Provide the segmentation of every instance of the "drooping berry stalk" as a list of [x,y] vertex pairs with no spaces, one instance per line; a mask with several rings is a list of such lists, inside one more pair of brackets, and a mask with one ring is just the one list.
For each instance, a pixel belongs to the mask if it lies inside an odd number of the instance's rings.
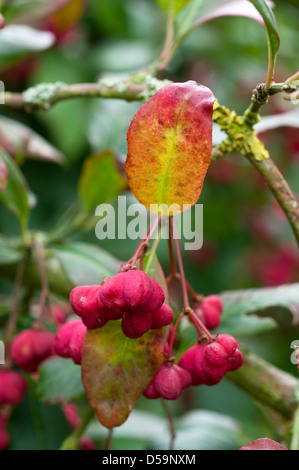
[[147,231],[145,236],[142,239],[137,247],[137,248],[133,256],[129,261],[128,264],[130,264],[135,267],[138,257],[142,256],[142,250],[147,249],[149,243],[156,231],[159,225],[161,220],[161,216],[159,214],[154,221],[150,226]]
[[46,306],[49,296],[49,290],[45,263],[44,250],[42,244],[38,240],[34,240],[35,253],[36,252],[37,265],[39,273],[41,285],[41,291],[39,305],[39,312],[38,321],[41,321],[44,315],[46,310]]
[[179,274],[180,274],[183,297],[184,308],[184,312],[188,314],[190,319],[194,325],[198,332],[198,325],[202,331],[204,331],[208,338],[212,339],[212,336],[208,330],[191,308],[189,302],[187,286],[181,252],[179,242],[174,224],[172,226],[176,251],[177,258],[179,269]]
[[190,307],[187,289],[186,284],[186,280],[185,276],[183,262],[180,247],[179,242],[174,224],[172,224],[173,230],[174,241],[176,252],[179,269],[179,274],[180,272],[182,290],[184,310],[190,309]]

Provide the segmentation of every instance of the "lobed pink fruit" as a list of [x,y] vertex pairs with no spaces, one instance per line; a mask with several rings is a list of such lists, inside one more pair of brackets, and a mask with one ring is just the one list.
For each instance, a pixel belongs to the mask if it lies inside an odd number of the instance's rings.
[[152,313],[152,322],[151,329],[159,329],[172,323],[174,316],[173,312],[171,308],[168,304],[164,303],[163,304],[159,309]]
[[183,354],[178,362],[179,366],[185,369],[190,373],[192,380],[192,385],[198,386],[204,384],[208,386],[211,386],[219,383],[223,375],[224,370],[223,367],[225,367],[225,371],[227,371],[227,363],[223,366],[214,366],[206,361],[205,356],[206,351],[209,346],[205,343],[196,343]]
[[205,350],[205,360],[211,365],[215,367],[227,366],[228,360],[228,354],[221,344],[219,342],[215,341],[207,345],[206,349]]
[[48,331],[40,330],[26,329],[17,335],[13,340],[10,347],[10,352],[13,362],[27,372],[32,373],[36,372],[40,364],[47,358],[53,355],[53,349],[54,335]]
[[217,328],[220,324],[221,320],[221,315],[223,311],[223,304],[221,298],[217,295],[211,295],[206,297],[205,297],[200,306],[195,311],[201,318],[207,328],[212,330]]
[[232,336],[227,334],[219,334],[217,338],[217,342],[222,346],[228,355],[229,356],[231,356],[239,347],[237,340]]
[[111,309],[117,308],[125,312],[135,313],[148,312],[153,312],[159,309],[162,305],[165,299],[165,296],[163,290],[157,282],[149,277],[146,273],[140,270],[128,270],[130,271],[121,272],[107,280],[101,287],[99,293],[99,297],[104,306]]
[[144,334],[151,329],[152,323],[152,313],[146,312],[139,314],[126,312],[123,316],[121,324],[122,329],[124,334],[131,339],[135,339],[140,337]]
[[70,294],[70,303],[75,313],[80,317],[88,329],[101,328],[110,318],[112,320],[121,319],[123,312],[116,308],[110,309],[103,305],[99,297],[99,292],[102,286],[96,285],[89,285],[85,286],[78,286],[73,289]]
[[87,330],[87,328],[81,320],[75,320],[70,322],[69,322],[60,327],[56,333],[54,341],[54,349],[57,355],[66,358],[72,358],[75,364],[81,364],[81,354],[83,341]]
[[5,370],[0,370],[0,405],[15,405],[22,401],[26,392],[27,384],[25,379],[19,372],[12,370]]
[[185,370],[180,368],[178,365],[174,364],[166,363],[161,366],[151,383],[145,391],[143,395],[150,399],[163,398],[169,400],[176,400],[180,395],[183,389],[188,387],[192,382],[190,374]]
[[74,312],[79,316],[88,318],[96,313],[99,308],[98,294],[100,287],[99,285],[84,285],[75,287],[71,290],[69,298],[71,306]]
[[178,365],[189,372],[191,376],[192,381],[192,385],[198,385],[205,384],[208,380],[202,366],[203,362],[204,352],[205,352],[206,344],[202,344],[196,343],[191,347],[187,350],[184,353],[179,360]]

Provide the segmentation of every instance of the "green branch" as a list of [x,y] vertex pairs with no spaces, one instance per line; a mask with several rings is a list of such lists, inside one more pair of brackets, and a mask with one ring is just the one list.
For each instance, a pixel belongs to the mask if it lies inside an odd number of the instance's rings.
[[279,413],[287,419],[291,419],[294,413],[297,408],[296,391],[299,385],[299,380],[287,373],[277,368],[268,362],[258,357],[250,352],[244,351],[244,362],[241,368],[234,372],[227,374],[226,378],[248,393],[259,402],[271,408]]

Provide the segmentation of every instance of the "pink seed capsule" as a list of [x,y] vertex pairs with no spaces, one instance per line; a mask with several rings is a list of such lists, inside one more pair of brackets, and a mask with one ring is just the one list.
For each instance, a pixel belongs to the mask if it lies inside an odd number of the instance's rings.
[[16,335],[11,344],[10,348],[10,352],[13,362],[27,372],[32,373],[36,372],[40,364],[47,358],[53,354],[54,335],[48,331],[40,330],[26,329]]
[[22,401],[27,389],[27,384],[25,378],[18,372],[10,369],[8,370],[0,370],[0,405],[15,405]]
[[136,339],[136,338],[140,337],[148,331],[150,330],[152,323],[152,314],[149,312],[139,314],[131,313],[126,312],[123,316],[121,326],[124,334],[128,337],[132,339]]
[[152,313],[152,324],[151,329],[159,329],[172,323],[174,316],[173,312],[170,306],[165,303],[163,303],[162,307],[161,307],[156,311]]

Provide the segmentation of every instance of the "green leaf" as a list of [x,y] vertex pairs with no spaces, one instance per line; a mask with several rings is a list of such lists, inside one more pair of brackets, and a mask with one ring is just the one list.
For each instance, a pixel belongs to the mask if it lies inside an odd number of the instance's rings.
[[85,160],[78,184],[78,189],[83,205],[86,210],[91,210],[100,204],[106,202],[113,202],[116,197],[128,186],[127,181],[117,169],[115,157],[112,151],[106,150],[91,156]]
[[28,219],[29,213],[29,190],[27,184],[23,175],[18,166],[10,156],[4,152],[1,152],[0,154],[7,168],[8,172],[8,178],[6,186],[4,190],[0,194],[0,200],[7,208],[9,210],[17,216],[20,222],[22,229],[26,227]]
[[65,163],[66,160],[64,155],[35,132],[25,125],[7,117],[1,116],[0,119],[0,129],[1,135],[3,135],[13,149],[14,153],[18,160],[25,158],[28,158],[51,162],[60,164]]
[[19,262],[23,257],[23,253],[15,248],[9,241],[3,238],[0,238],[0,265],[2,265],[14,263]]
[[54,34],[48,31],[43,31],[24,25],[11,24],[0,30],[0,66],[5,65],[29,53],[34,52],[42,51],[49,48],[54,44],[55,40]]
[[108,428],[119,426],[125,422],[137,401],[152,380],[164,360],[163,349],[165,338],[165,329],[150,331],[138,339],[130,339],[123,334],[120,321],[111,321],[101,328],[87,331],[83,344],[82,353],[82,379],[90,405],[96,411],[98,419],[102,425]]
[[37,385],[34,379],[28,376],[28,384],[27,395],[20,405],[14,408],[10,417],[8,425],[8,430],[11,440],[9,450],[57,450],[66,437],[71,431],[70,427],[61,409],[61,405],[48,405],[39,401],[37,393]]
[[191,0],[156,0],[160,5],[162,8],[168,11],[171,8],[173,8],[174,12],[174,14],[178,14]]
[[[242,443],[239,423],[234,419],[226,415],[206,410],[195,410],[185,415],[175,422],[176,434],[174,445],[174,450],[237,450]],[[151,444],[151,448],[156,449],[166,449],[169,444],[169,437],[165,432],[164,435],[158,435]]]
[[55,357],[53,357],[43,362],[39,369],[39,377],[37,387],[38,398],[43,402],[50,404],[61,403],[75,400],[85,394],[81,379],[81,367],[77,365],[70,359]]
[[[299,283],[284,285],[278,287],[270,288],[251,289],[227,292],[220,294],[223,301],[225,309],[222,315],[222,320],[220,328],[216,332],[227,332],[233,335],[240,336],[245,336],[276,328],[277,324],[272,318],[254,315],[254,313],[272,307],[283,307],[289,309],[290,312],[296,314],[299,307]],[[298,319],[295,320],[298,324]]]
[[112,277],[120,268],[121,261],[118,260],[109,253],[95,245],[93,245],[81,242],[73,242],[59,246],[52,250],[52,257],[60,262],[60,265],[66,276],[74,287],[78,285],[99,284],[104,276]]
[[270,7],[265,0],[250,0],[253,5],[254,5],[261,15],[264,21],[266,29],[268,42],[268,69],[266,82],[266,86],[269,88],[272,82],[274,73],[276,59],[280,44],[280,40],[278,32],[277,27],[273,13]]

